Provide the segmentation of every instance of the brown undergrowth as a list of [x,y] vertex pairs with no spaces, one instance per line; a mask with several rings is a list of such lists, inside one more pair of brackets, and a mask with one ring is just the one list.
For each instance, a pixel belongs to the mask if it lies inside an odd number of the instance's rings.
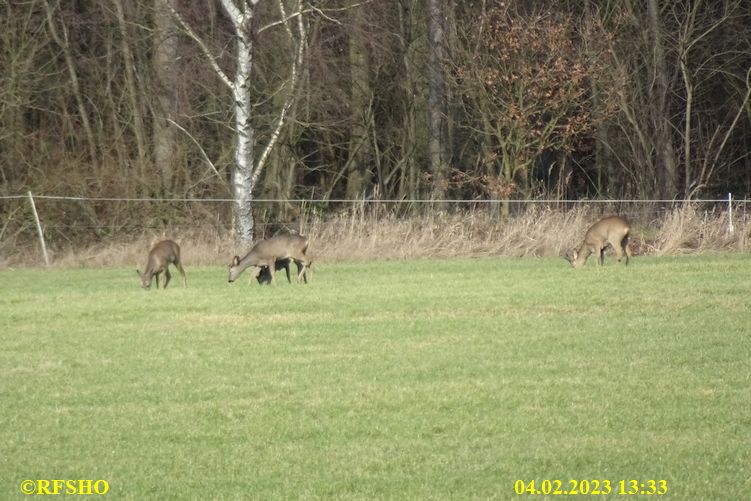
[[[660,255],[728,251],[748,251],[751,234],[751,218],[744,212],[734,213],[732,233],[729,229],[727,212],[719,210],[708,210],[692,205],[686,205],[668,210],[610,211],[591,206],[581,206],[568,211],[533,205],[522,213],[505,218],[486,210],[451,212],[440,210],[426,211],[420,215],[401,216],[392,211],[370,209],[361,205],[350,210],[327,216],[304,212],[294,225],[270,225],[265,238],[286,230],[310,236],[310,253],[317,264],[324,262],[466,256],[559,256],[580,244],[586,229],[603,215],[617,212],[629,216],[633,225],[631,242],[635,255]],[[171,238],[180,243],[186,265],[227,265],[235,254],[242,255],[245,249],[235,246],[229,230],[208,225],[145,231],[140,234],[109,238],[90,245],[75,247],[68,242],[60,246],[51,245],[52,266],[69,267],[135,266],[145,263],[148,248],[161,239]],[[0,267],[43,265],[38,246],[29,238],[28,243],[0,256]]]

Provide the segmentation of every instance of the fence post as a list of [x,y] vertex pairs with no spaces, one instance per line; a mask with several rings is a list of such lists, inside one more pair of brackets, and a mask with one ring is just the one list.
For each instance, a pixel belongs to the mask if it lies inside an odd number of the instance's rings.
[[32,210],[35,220],[38,234],[43,255],[46,267],[47,266],[48,268],[50,264],[42,229],[39,218],[31,191],[28,191],[28,196],[31,206]]
[[728,199],[728,231],[729,235],[734,233],[734,229],[732,211],[732,195],[729,191],[727,201]]

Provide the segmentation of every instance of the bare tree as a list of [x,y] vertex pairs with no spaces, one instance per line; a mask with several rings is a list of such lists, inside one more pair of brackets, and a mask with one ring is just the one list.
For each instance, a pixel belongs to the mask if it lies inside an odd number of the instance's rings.
[[444,198],[447,186],[448,168],[448,143],[446,122],[447,114],[446,89],[444,72],[445,42],[444,23],[446,16],[444,0],[428,0],[427,4],[429,47],[430,53],[428,71],[429,98],[428,102],[429,124],[429,150],[433,190],[432,197],[439,200]]
[[64,22],[61,22],[58,30],[56,15],[56,10],[57,6],[53,7],[49,0],[45,0],[45,7],[47,18],[47,22],[52,38],[61,49],[64,57],[72,89],[76,100],[78,111],[78,115],[84,130],[87,143],[90,160],[95,167],[98,163],[98,157],[96,143],[83,93],[79,82],[78,73],[74,60],[74,56],[69,41],[69,36],[67,28]]
[[177,161],[177,133],[175,127],[169,122],[176,119],[177,110],[178,64],[178,32],[172,12],[177,8],[177,0],[154,0],[154,34],[152,39],[153,51],[152,61],[154,80],[154,92],[155,102],[152,120],[152,147],[154,164],[160,172],[162,193],[169,193],[173,187],[173,183]]
[[373,91],[371,87],[369,72],[369,49],[366,38],[366,22],[365,11],[362,7],[350,10],[352,24],[348,39],[348,47],[350,78],[350,88],[351,132],[348,151],[349,155],[347,162],[347,180],[346,197],[351,200],[362,196],[370,180],[370,173],[369,166],[372,162],[372,139],[369,133],[370,129],[369,125],[373,110]]
[[[732,69],[734,56],[729,62],[723,56],[746,52],[748,42],[735,35],[735,26],[747,24],[751,16],[746,2],[742,0],[728,0],[724,2],[706,2],[698,0],[681,9],[673,4],[671,14],[678,21],[677,62],[681,77],[685,106],[682,116],[682,151],[685,191],[686,197],[692,197],[715,181],[714,177],[725,149],[743,114],[748,108],[751,95],[751,66],[745,67],[745,76]],[[723,88],[725,79],[731,79],[730,87],[735,95],[728,95],[724,101],[725,116],[718,115],[715,109],[701,109],[700,105],[709,101],[709,97]],[[723,52],[717,53],[716,46],[723,46]],[[723,36],[723,29],[728,33]]]
[[399,100],[401,107],[400,134],[396,137],[402,157],[398,163],[399,175],[397,198],[415,199],[419,198],[419,177],[421,160],[427,157],[427,145],[422,132],[428,129],[428,114],[424,112],[428,107],[421,79],[421,60],[425,59],[424,54],[423,32],[426,25],[426,19],[417,0],[400,2],[399,10],[398,39],[402,65],[403,78],[400,84],[402,92]]
[[128,34],[128,27],[125,16],[122,0],[113,0],[120,34],[120,45],[122,56],[124,60],[125,78],[127,93],[133,116],[132,125],[135,138],[138,156],[138,165],[141,178],[146,178],[146,163],[148,154],[143,105],[142,103],[145,93],[138,81],[135,57],[130,48],[130,38]]
[[[222,9],[232,24],[236,41],[234,74],[232,78],[222,69],[217,58],[210,50],[206,44],[179,15],[177,11],[173,10],[181,24],[200,47],[220,79],[231,91],[234,105],[235,159],[231,177],[234,201],[233,222],[235,238],[245,246],[253,241],[255,225],[253,210],[253,195],[259,177],[278,139],[294,100],[294,91],[298,81],[304,58],[307,33],[302,0],[295,0],[293,11],[289,14],[283,0],[278,0],[279,20],[262,27],[256,26],[256,16],[259,0],[237,2],[233,0],[221,0]],[[266,144],[262,149],[260,155],[256,156],[256,127],[254,120],[251,90],[257,37],[265,31],[278,26],[284,26],[294,47],[288,79],[285,85],[287,97],[279,110]]]
[[[458,91],[466,103],[464,125],[480,146],[476,175],[489,196],[503,201],[502,211],[508,213],[508,200],[514,193],[531,198],[535,185],[530,173],[544,155],[570,153],[581,138],[591,133],[593,125],[592,110],[595,102],[591,92],[591,81],[601,73],[604,60],[583,49],[577,41],[575,20],[569,15],[550,12],[525,12],[499,2],[480,15],[478,27],[465,26],[454,70]],[[599,108],[605,108],[610,98],[606,92],[599,92],[597,101]]]
[[728,0],[721,2],[664,2],[649,0],[646,4],[635,2],[618,3],[618,24],[609,40],[615,63],[613,72],[622,83],[616,87],[619,97],[620,114],[615,124],[621,131],[610,145],[628,178],[636,196],[673,198],[677,196],[693,197],[700,191],[719,183],[715,176],[727,153],[726,149],[747,105],[748,37],[749,12],[742,0]]
[[673,138],[671,120],[668,105],[668,101],[670,89],[667,63],[663,40],[664,36],[658,0],[648,0],[647,4],[649,27],[653,49],[652,54],[652,63],[654,79],[654,84],[649,87],[652,105],[651,110],[655,133],[654,141],[656,150],[656,155],[660,165],[657,170],[659,188],[662,198],[671,199],[678,195],[677,160],[673,143]]

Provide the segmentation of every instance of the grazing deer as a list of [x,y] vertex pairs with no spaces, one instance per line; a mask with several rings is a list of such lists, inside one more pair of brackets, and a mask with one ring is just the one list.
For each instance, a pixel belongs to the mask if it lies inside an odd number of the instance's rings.
[[159,276],[163,271],[165,275],[165,280],[163,288],[167,287],[171,277],[168,267],[169,264],[174,264],[182,276],[183,282],[183,286],[187,287],[186,275],[181,263],[180,252],[180,248],[178,244],[171,240],[164,240],[156,244],[149,252],[147,266],[143,274],[138,270],[136,270],[141,280],[142,288],[149,290],[153,276],[156,280],[156,288],[159,289]]
[[608,245],[613,246],[619,263],[625,253],[626,258],[625,262],[627,266],[632,253],[629,243],[630,231],[630,222],[623,216],[611,216],[603,218],[590,227],[586,233],[582,245],[570,255],[565,257],[575,269],[582,266],[591,254],[596,253],[600,267],[604,262],[604,252]]
[[258,277],[265,266],[269,272],[268,283],[272,283],[275,269],[286,268],[289,277],[288,265],[290,260],[294,261],[298,269],[298,283],[302,279],[307,283],[306,269],[309,264],[309,260],[306,255],[309,243],[307,238],[295,235],[280,235],[257,243],[242,259],[235,255],[229,267],[229,273],[228,282],[233,282],[246,269],[251,266],[255,267],[251,279]]

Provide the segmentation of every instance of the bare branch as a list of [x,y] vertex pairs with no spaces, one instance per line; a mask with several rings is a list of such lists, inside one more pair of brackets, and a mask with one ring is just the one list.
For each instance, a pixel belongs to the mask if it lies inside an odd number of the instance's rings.
[[[222,6],[232,22],[234,27],[237,29],[241,26],[243,18],[243,14],[233,1],[234,0],[221,0]],[[246,2],[245,9],[250,9]],[[253,3],[254,6],[258,1],[256,0]]]
[[[96,143],[94,139],[93,131],[86,108],[83,94],[81,90],[75,64],[70,46],[67,27],[64,22],[61,23],[62,37],[58,32],[53,18],[54,12],[49,0],[44,3],[47,19],[47,24],[53,39],[63,52],[71,84],[78,108],[79,117],[84,128],[87,140],[90,159],[95,165],[98,163]],[[59,1],[57,5],[59,8]]]
[[[256,165],[252,180],[254,186],[270,154],[278,140],[287,115],[295,99],[295,92],[299,78],[299,71],[304,59],[305,43],[307,37],[307,33],[302,15],[302,0],[298,0],[297,7],[297,13],[293,14],[290,18],[297,17],[297,28],[298,34],[296,55],[292,63],[290,73],[289,92],[280,112],[273,132]],[[280,10],[284,16],[283,0],[279,0]],[[294,44],[295,40],[289,27],[288,32]]]
[[[224,84],[232,90],[234,89],[234,84],[226,74],[220,67],[216,58],[211,52],[208,47],[200,37],[195,33],[191,27],[173,7],[169,6],[172,13],[186,32],[198,45],[206,57],[220,79]],[[225,0],[230,3],[231,3],[231,0]]]
[[198,141],[187,130],[170,118],[165,119],[174,126],[186,134],[193,142],[197,146],[203,157],[206,162],[216,175],[222,182],[223,185],[227,188],[229,193],[231,194],[231,190],[227,181],[223,178]]
[[273,22],[258,29],[257,32],[260,33],[274,27],[284,24],[293,19],[302,15],[314,12],[331,22],[341,25],[342,23],[338,20],[326,14],[328,12],[341,12],[372,3],[375,0],[366,0],[361,2],[352,4],[348,6],[337,8],[322,9],[318,7],[312,6],[306,9],[301,9],[294,13],[287,16],[283,15],[282,19]]
[[[282,18],[284,21],[284,25],[290,39],[290,40],[294,41],[294,38],[291,29],[287,20],[293,17],[287,18],[286,12],[283,0],[279,0],[278,3],[279,8]],[[301,14],[298,14],[298,20],[301,18]],[[301,11],[298,9],[298,13]],[[299,2],[298,5],[299,7]]]
[[712,163],[708,166],[706,160],[703,166],[701,174],[696,182],[699,183],[692,191],[688,198],[690,198],[700,189],[704,187],[713,174],[720,156],[726,145],[732,133],[735,129],[745,109],[747,104],[751,98],[751,66],[746,72],[746,93],[739,105],[738,110],[733,120],[726,130],[722,140],[715,153]]

